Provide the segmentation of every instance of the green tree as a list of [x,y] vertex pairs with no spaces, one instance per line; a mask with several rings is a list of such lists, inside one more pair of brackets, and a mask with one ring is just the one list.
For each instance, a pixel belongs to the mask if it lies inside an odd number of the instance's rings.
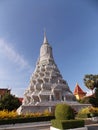
[[85,75],[84,79],[84,83],[87,88],[93,91],[95,89],[93,88],[98,88],[98,75],[86,74],[88,75]]
[[85,75],[84,79],[84,83],[87,88],[91,90],[92,90],[93,93],[94,86],[94,82],[93,75],[91,74],[89,75]]
[[9,94],[5,94],[0,100],[0,110],[4,110],[5,109],[9,111],[11,111],[17,109],[21,104],[18,98],[13,95]]
[[90,98],[89,102],[93,105],[91,106],[98,107],[98,88],[95,88],[95,92],[94,96],[90,97]]
[[93,91],[95,89],[94,95],[92,97],[91,96],[89,101],[94,107],[98,107],[98,75],[94,75],[90,74],[89,75],[85,75],[84,79],[84,83],[87,88]]

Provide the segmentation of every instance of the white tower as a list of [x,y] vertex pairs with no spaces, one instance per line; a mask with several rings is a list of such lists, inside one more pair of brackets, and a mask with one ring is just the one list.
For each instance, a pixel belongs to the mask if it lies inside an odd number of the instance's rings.
[[23,105],[33,105],[40,104],[38,105],[45,103],[45,104],[51,101],[51,102],[58,101],[74,101],[75,99],[74,95],[73,94],[70,90],[66,81],[63,79],[57,66],[55,63],[52,52],[52,47],[50,46],[46,37],[46,35],[44,32],[44,38],[43,43],[40,49],[40,55],[38,59],[39,59],[36,66],[35,70],[31,77],[29,86],[25,92],[24,96]]
[[33,74],[32,75],[30,79],[30,81],[29,85],[24,94],[24,97],[22,105],[18,110],[19,115],[21,113],[31,112],[42,111],[48,108],[50,111],[50,108],[52,108],[58,103],[64,102],[69,103],[76,102],[75,97],[72,92],[71,92],[69,87],[66,81],[63,79],[61,74],[54,60],[52,52],[52,48],[48,42],[47,37],[46,39],[46,35],[44,32],[44,38],[43,43],[41,46],[40,51],[40,55]]

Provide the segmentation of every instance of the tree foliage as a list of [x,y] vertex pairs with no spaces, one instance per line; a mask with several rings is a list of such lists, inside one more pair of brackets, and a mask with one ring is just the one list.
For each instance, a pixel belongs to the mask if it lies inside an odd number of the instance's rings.
[[84,83],[87,88],[92,90],[95,89],[95,94],[94,92],[93,96],[90,97],[89,101],[94,107],[98,107],[98,75],[94,75],[90,74],[89,75],[85,75],[84,82]]
[[84,83],[87,88],[91,90],[95,89],[93,88],[98,88],[98,75],[86,74],[88,75],[85,75],[84,79]]
[[89,100],[93,107],[98,107],[98,88],[95,88],[95,92],[94,96],[90,97],[90,100]]
[[9,94],[5,94],[0,100],[0,110],[4,110],[5,109],[9,111],[11,111],[17,109],[21,104],[18,98],[13,95]]

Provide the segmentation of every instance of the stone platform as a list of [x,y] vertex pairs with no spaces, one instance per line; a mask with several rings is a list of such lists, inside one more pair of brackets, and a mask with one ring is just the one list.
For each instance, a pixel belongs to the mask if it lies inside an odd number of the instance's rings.
[[77,111],[78,111],[82,108],[84,108],[92,105],[88,104],[80,104],[77,102],[69,102],[57,101],[51,102],[53,101],[49,102],[45,102],[47,103],[43,102],[44,103],[41,102],[40,104],[36,105],[21,105],[17,110],[18,114],[23,114],[37,112],[45,112],[43,111],[47,110],[51,112],[54,112],[56,104],[61,103],[65,103],[71,106],[73,107],[71,108],[73,108]]

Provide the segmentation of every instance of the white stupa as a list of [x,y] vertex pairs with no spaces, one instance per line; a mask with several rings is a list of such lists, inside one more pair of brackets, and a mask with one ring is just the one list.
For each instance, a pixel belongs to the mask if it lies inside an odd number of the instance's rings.
[[29,85],[24,94],[24,97],[23,102],[21,108],[21,112],[19,113],[23,113],[27,111],[31,112],[34,111],[41,111],[47,108],[49,108],[56,105],[57,103],[64,102],[70,103],[72,102],[76,102],[75,97],[71,91],[67,83],[63,78],[54,60],[52,52],[52,48],[48,42],[47,37],[46,39],[46,35],[44,32],[44,38],[43,43],[41,46],[40,51],[40,55],[38,59],[38,61],[36,65],[35,70],[30,79],[30,81]]

